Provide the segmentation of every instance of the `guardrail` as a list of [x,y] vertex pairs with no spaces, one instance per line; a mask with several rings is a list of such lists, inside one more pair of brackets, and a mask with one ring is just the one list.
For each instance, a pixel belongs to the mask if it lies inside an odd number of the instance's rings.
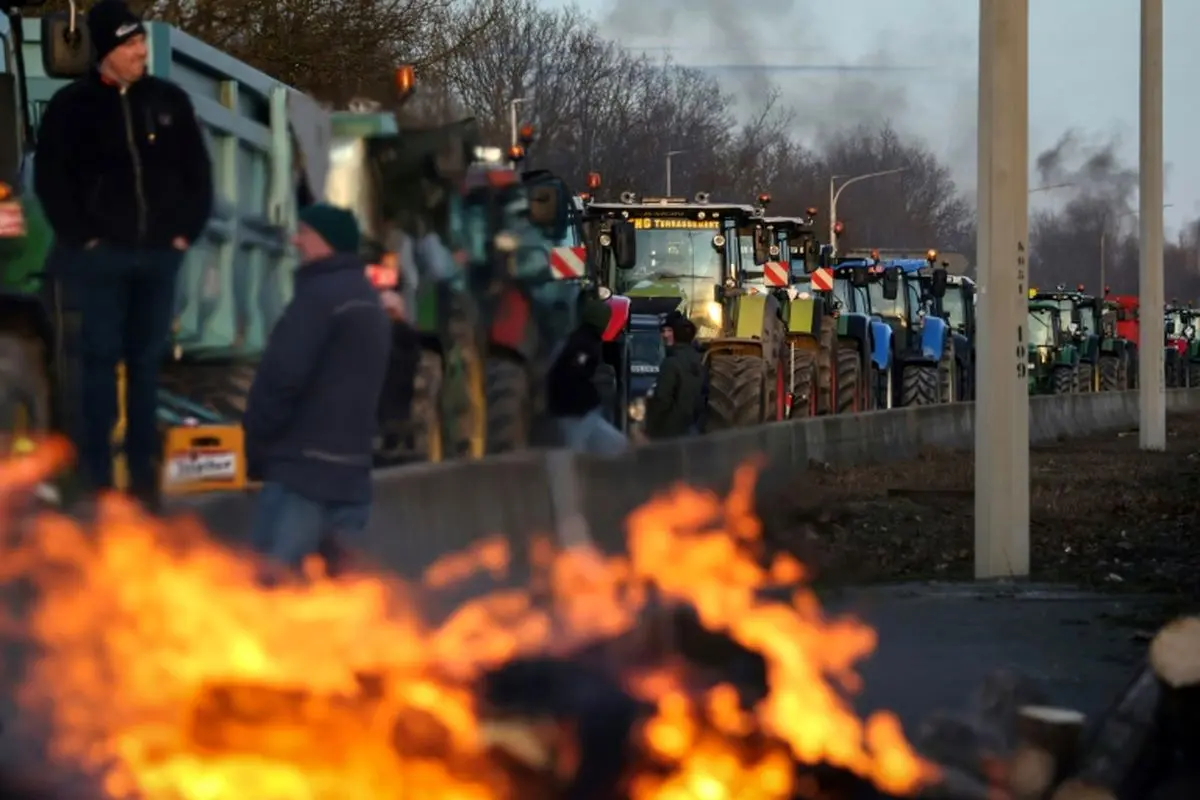
[[[470,462],[414,465],[380,471],[376,478],[374,508],[365,548],[374,561],[405,576],[416,577],[436,558],[496,533],[506,536],[512,548],[514,565],[523,564],[532,535],[551,534],[566,542],[587,538],[611,553],[623,546],[625,516],[654,493],[678,481],[724,491],[736,466],[757,453],[768,458],[759,489],[770,490],[815,462],[844,466],[910,459],[930,448],[965,450],[973,449],[974,403],[957,403],[789,421],[639,447],[620,457],[607,459],[557,451],[531,451]],[[1137,391],[1030,397],[1030,441],[1035,443],[1136,426],[1138,417]],[[222,539],[246,540],[253,509],[252,497],[232,494],[202,498],[193,506]],[[1200,410],[1200,390],[1174,389],[1166,391],[1168,412]]]

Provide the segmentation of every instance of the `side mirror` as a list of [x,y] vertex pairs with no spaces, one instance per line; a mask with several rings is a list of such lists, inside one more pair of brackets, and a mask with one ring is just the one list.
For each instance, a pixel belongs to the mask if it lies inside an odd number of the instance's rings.
[[850,280],[851,285],[857,288],[863,288],[868,286],[870,282],[870,277],[866,268],[849,268]]
[[832,247],[829,245],[820,245],[817,261],[819,268],[830,268],[832,265]]
[[882,277],[883,285],[883,298],[890,301],[897,299],[899,292],[899,287],[901,270],[898,266],[885,269]]
[[755,228],[754,237],[754,248],[753,257],[755,266],[760,266],[771,260],[770,253],[770,247],[774,244],[770,232],[764,227],[759,226]]
[[75,14],[75,29],[71,30],[71,15],[68,11],[42,17],[41,22],[40,45],[43,70],[48,77],[60,79],[70,79],[82,76],[90,70],[94,62],[92,45],[81,13]]
[[1184,330],[1184,336],[1188,338],[1189,340],[1194,338],[1196,331],[1194,326],[1188,325]]
[[1165,324],[1165,331],[1167,335],[1174,335],[1176,328],[1174,321],[1167,321]]
[[946,293],[948,282],[948,271],[944,268],[938,267],[933,270],[932,275],[930,289],[930,293],[933,298],[940,299],[944,297]]
[[567,233],[568,219],[566,198],[560,187],[552,184],[542,184],[529,187],[529,218],[532,223],[543,230],[550,239],[559,240],[564,239]]
[[625,221],[615,221],[612,226],[612,244],[615,264],[618,269],[623,271],[631,269],[636,265],[637,258],[636,251],[636,231],[632,223]]

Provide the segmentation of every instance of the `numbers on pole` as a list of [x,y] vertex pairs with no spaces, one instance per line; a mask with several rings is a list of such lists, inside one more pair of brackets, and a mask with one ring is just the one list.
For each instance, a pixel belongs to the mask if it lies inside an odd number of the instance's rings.
[[1017,377],[1022,380],[1026,378],[1027,374],[1027,366],[1025,362],[1020,362],[1017,366]]

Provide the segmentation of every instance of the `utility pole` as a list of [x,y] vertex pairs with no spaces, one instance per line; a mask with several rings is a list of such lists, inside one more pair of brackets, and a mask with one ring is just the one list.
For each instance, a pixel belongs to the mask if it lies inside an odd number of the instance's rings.
[[1139,201],[1140,211],[1139,307],[1145,312],[1140,315],[1140,333],[1138,369],[1139,407],[1139,443],[1142,450],[1163,451],[1166,447],[1166,423],[1163,338],[1164,276],[1163,251],[1164,226],[1163,99],[1163,0],[1141,0],[1140,45]]
[[975,574],[978,579],[1025,576],[1029,574],[1028,351],[1026,320],[1028,253],[1028,0],[980,0],[978,155],[979,274],[977,399],[975,406]]
[[520,105],[530,101],[531,98],[526,97],[522,98],[518,98],[510,100],[510,119],[511,139],[510,143],[512,147],[516,147],[519,143],[519,131],[518,108]]
[[672,160],[673,156],[686,153],[686,150],[672,150],[667,152],[665,159],[665,175],[666,179],[665,192],[665,196],[672,197]]
[[893,169],[857,175],[848,178],[840,186],[836,186],[836,180],[847,176],[837,175],[831,175],[829,185],[829,240],[834,256],[837,252],[838,234],[836,230],[837,218],[837,202],[842,192],[852,184],[869,179],[901,173],[907,171],[907,167]]

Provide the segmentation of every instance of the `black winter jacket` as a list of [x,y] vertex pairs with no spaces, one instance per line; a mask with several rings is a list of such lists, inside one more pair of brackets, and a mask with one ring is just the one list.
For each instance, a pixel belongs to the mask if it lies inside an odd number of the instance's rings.
[[547,373],[547,412],[554,417],[582,417],[599,407],[601,402],[600,394],[595,384],[596,371],[602,360],[602,339],[600,334],[584,324],[569,335],[560,354]]
[[214,194],[211,162],[191,100],[178,85],[147,75],[124,90],[110,83],[95,70],[54,94],[42,118],[34,167],[34,185],[58,241],[76,248],[95,238],[115,247],[166,249],[177,236],[193,243],[202,232],[212,211]]
[[375,290],[364,275],[365,263],[356,256],[336,255],[303,265],[296,272],[293,298],[272,331],[251,388],[243,420],[248,461],[253,478],[278,482],[314,501],[334,503],[369,503],[374,442],[378,427],[377,413],[392,343],[392,325]]

